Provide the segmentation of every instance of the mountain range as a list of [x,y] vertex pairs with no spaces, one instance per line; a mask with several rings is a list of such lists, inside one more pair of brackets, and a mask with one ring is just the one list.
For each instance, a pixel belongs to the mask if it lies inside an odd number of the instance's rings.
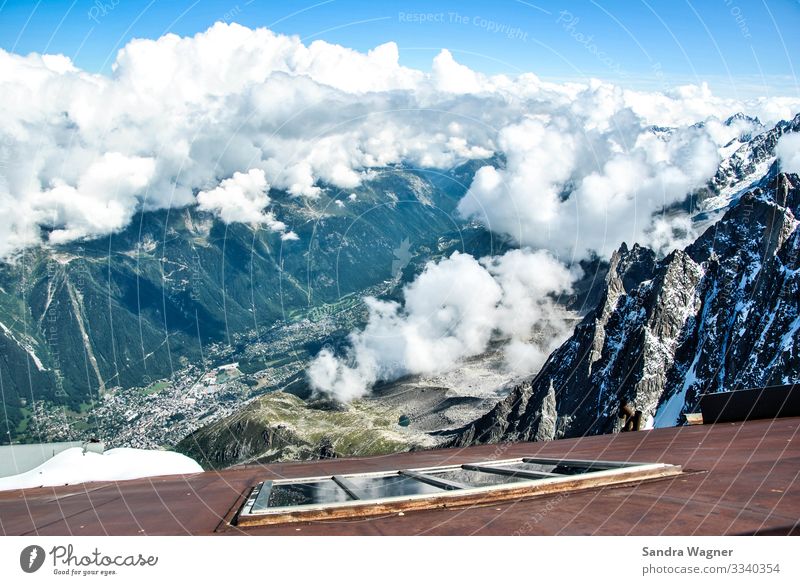
[[[631,406],[657,427],[678,424],[703,393],[798,380],[800,373],[798,346],[798,177],[779,172],[774,148],[783,134],[800,131],[800,115],[767,129],[756,120],[735,115],[724,123],[749,127],[722,150],[726,156],[706,187],[688,195],[684,205],[664,212],[687,214],[702,233],[692,244],[663,256],[638,244],[622,244],[609,261],[596,258],[581,263],[585,277],[576,283],[574,296],[559,300],[577,323],[573,332],[531,379],[511,379],[491,392],[468,396],[463,376],[445,384],[410,377],[378,390],[367,406],[355,406],[353,417],[313,413],[327,433],[304,427],[301,433],[286,433],[286,420],[309,411],[304,365],[325,344],[337,346],[366,321],[365,294],[394,299],[426,264],[458,250],[478,257],[505,252],[512,245],[480,225],[460,219],[455,209],[480,165],[504,166],[503,159],[472,161],[449,171],[433,172],[396,167],[384,169],[351,193],[326,188],[314,203],[272,192],[274,214],[298,236],[293,240],[254,225],[225,223],[195,208],[143,212],[126,230],[102,239],[30,249],[0,266],[0,376],[9,440],[42,440],[32,405],[47,404],[81,415],[127,387],[155,393],[194,366],[206,372],[229,361],[253,379],[279,365],[292,364],[289,374],[270,384],[253,383],[246,404],[230,417],[194,423],[180,450],[214,451],[204,462],[215,466],[273,454],[275,458],[317,456],[321,445],[340,429],[351,454],[511,440],[544,440],[621,430],[620,409]],[[436,411],[437,424],[422,413],[411,417],[411,431],[397,429],[397,416],[421,410],[403,396]],[[366,441],[379,447],[372,451],[354,442],[351,422],[361,416],[370,421]],[[69,432],[87,435],[97,430],[85,416]],[[478,370],[492,370],[496,356],[488,353]],[[282,390],[296,394],[296,398],[260,396]],[[235,429],[246,429],[245,447],[239,445]],[[375,409],[377,402],[391,398],[391,408]],[[439,405],[455,406],[450,417]]]

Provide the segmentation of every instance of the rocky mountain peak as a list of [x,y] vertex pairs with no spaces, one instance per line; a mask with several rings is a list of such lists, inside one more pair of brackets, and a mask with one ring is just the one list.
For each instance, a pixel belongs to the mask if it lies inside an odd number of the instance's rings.
[[676,250],[657,262],[653,250],[622,244],[612,257],[602,300],[577,326],[572,336],[552,354],[536,377],[519,385],[489,413],[453,433],[452,444],[459,445],[497,441],[540,440],[621,431],[623,407],[641,411],[642,419],[658,426],[671,426],[681,421],[682,414],[692,411],[703,393],[793,382],[800,379],[800,234],[797,218],[800,189],[797,175],[769,172],[758,185],[741,196],[720,220],[684,250]]

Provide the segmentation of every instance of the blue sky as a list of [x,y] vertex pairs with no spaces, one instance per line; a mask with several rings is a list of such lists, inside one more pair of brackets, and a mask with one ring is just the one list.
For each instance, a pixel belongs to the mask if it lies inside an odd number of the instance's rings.
[[568,80],[600,77],[632,87],[662,89],[670,85],[708,81],[717,94],[740,98],[755,95],[800,95],[795,75],[800,72],[795,61],[800,52],[800,2],[796,0],[731,0],[703,1],[609,0],[570,2],[496,0],[491,2],[459,1],[417,1],[311,0],[293,1],[245,0],[205,1],[185,0],[62,0],[36,1],[0,0],[0,47],[22,54],[33,52],[64,53],[84,69],[109,73],[117,50],[133,37],[155,38],[169,32],[187,36],[204,30],[217,21],[233,21],[252,27],[265,26],[282,33],[297,34],[307,42],[320,39],[363,50],[388,41],[398,42],[402,64],[427,70],[434,55],[442,48],[450,48],[457,60],[483,72],[516,74],[528,70],[550,80]]

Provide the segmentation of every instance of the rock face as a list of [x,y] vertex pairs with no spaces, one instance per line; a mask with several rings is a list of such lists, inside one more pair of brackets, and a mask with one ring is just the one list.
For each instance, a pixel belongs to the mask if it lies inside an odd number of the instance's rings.
[[644,421],[652,418],[657,426],[671,426],[679,422],[681,415],[692,410],[703,393],[800,381],[800,232],[797,218],[800,211],[800,180],[797,175],[778,174],[774,165],[762,180],[728,209],[724,216],[689,247],[675,251],[657,263],[654,253],[637,245],[630,249],[624,245],[613,255],[602,302],[579,323],[571,337],[551,355],[541,371],[531,380],[518,386],[486,415],[453,433],[450,444],[457,445],[503,441],[543,440],[620,431],[620,405],[625,403],[642,412]]
[[[734,150],[720,165],[714,177],[709,181],[707,192],[699,195],[700,203],[708,201],[702,208],[715,207],[715,202],[722,203],[741,189],[750,187],[751,183],[759,180],[776,160],[775,149],[779,139],[786,133],[800,132],[800,113],[792,119],[780,121],[774,127],[754,135],[746,134],[735,139],[727,147]],[[749,119],[754,128],[761,128],[759,120]],[[734,116],[725,123],[730,124],[735,118]]]

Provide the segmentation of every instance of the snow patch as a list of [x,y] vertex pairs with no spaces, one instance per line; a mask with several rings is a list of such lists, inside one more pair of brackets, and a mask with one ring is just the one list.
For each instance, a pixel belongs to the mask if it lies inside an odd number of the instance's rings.
[[754,183],[765,175],[775,160],[775,157],[771,157],[756,164],[754,171],[741,179],[735,181],[729,186],[722,188],[717,196],[711,197],[705,200],[702,205],[702,210],[708,212],[724,209],[728,207],[737,200],[745,193],[752,189]]
[[680,390],[674,394],[665,402],[658,407],[655,415],[652,428],[661,428],[677,426],[679,422],[679,418],[684,407],[687,389],[699,382],[703,382],[696,376],[696,370],[702,349],[702,344],[698,349],[684,379],[684,383]]
[[678,425],[678,420],[684,406],[687,386],[686,383],[681,389],[670,397],[667,401],[658,407],[655,417],[654,424],[654,428],[659,428],[672,427]]
[[134,479],[155,476],[198,473],[203,471],[202,467],[190,457],[174,452],[124,448],[111,449],[101,454],[89,451],[84,452],[82,448],[76,447],[62,451],[38,467],[24,473],[0,479],[0,491],[62,485],[69,485],[95,481],[113,481]]

